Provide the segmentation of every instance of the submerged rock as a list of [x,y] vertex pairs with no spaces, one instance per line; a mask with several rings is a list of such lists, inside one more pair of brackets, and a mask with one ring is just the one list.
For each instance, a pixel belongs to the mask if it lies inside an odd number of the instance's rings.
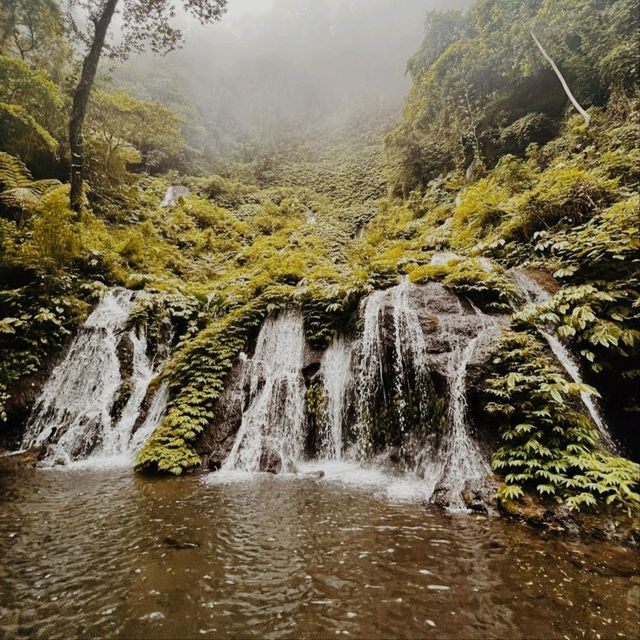
[[199,543],[186,541],[179,541],[171,537],[167,537],[163,540],[163,544],[168,547],[176,549],[192,549],[197,548],[201,545]]
[[35,468],[38,462],[43,458],[46,453],[46,447],[35,447],[30,449],[12,452],[4,451],[0,451],[0,472],[13,472],[21,469],[30,468]]

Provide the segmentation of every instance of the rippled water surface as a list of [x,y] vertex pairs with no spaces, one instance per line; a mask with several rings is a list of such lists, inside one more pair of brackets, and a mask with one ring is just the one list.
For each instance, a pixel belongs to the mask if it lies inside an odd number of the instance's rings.
[[154,481],[113,470],[42,470],[0,477],[0,637],[65,638],[69,637],[186,638],[192,637],[325,638],[346,635],[362,638],[614,638],[638,638],[640,587],[637,551],[606,544],[586,544],[541,535],[513,523],[472,515],[443,513],[413,500],[399,500],[353,484],[303,477],[258,477],[211,483],[200,477]]

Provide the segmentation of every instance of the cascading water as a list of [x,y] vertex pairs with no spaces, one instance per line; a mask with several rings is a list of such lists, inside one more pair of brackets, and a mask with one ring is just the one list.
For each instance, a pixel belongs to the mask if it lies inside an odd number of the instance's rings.
[[243,412],[241,425],[230,453],[223,465],[222,470],[260,471],[265,456],[279,456],[283,466],[286,460],[299,460],[303,457],[305,436],[305,384],[302,372],[305,342],[302,316],[299,312],[287,311],[275,317],[267,318],[260,331],[254,355],[246,364],[250,385],[248,402]]
[[388,295],[386,291],[378,290],[370,294],[367,299],[363,310],[364,324],[359,353],[360,359],[357,385],[359,397],[358,408],[358,416],[361,420],[368,406],[378,389],[384,390],[385,365],[384,360],[384,341],[382,331],[385,304]]
[[321,451],[324,458],[337,460],[341,459],[343,447],[343,430],[345,418],[345,404],[352,373],[351,369],[352,347],[342,336],[336,336],[322,357],[321,367],[325,396],[326,427],[322,442]]
[[24,441],[25,448],[51,443],[55,445],[56,457],[64,462],[84,457],[101,444],[103,435],[111,424],[110,411],[121,383],[120,365],[117,352],[118,336],[123,330],[133,304],[133,292],[124,289],[108,292],[84,324],[62,363],[55,368],[34,408],[26,430]]
[[[399,410],[401,431],[416,426],[402,422],[403,410],[408,401],[418,405],[419,415],[428,415],[427,401],[433,392],[431,370],[438,367],[439,354],[432,353],[425,338],[421,309],[420,290],[405,279],[396,288],[371,293],[364,306],[364,326],[360,346],[360,363],[356,387],[359,392],[356,411],[360,426],[361,451],[366,451],[366,438],[371,436],[363,422],[371,419],[372,404],[381,390],[386,390],[385,380],[393,379],[393,397],[387,392],[384,403],[394,402]],[[483,480],[491,471],[469,430],[467,399],[467,369],[479,345],[498,333],[497,321],[473,306],[474,315],[469,315],[455,297],[440,301],[441,308],[434,309],[439,328],[438,352],[442,349],[449,352],[444,372],[449,386],[449,405],[446,425],[436,445],[433,434],[425,437],[416,470],[424,479],[424,496],[430,499],[437,490],[438,499],[454,509],[464,507],[462,495],[466,483]],[[393,363],[389,362],[389,351],[385,343],[392,340]],[[389,328],[389,316],[393,322],[393,333]]]
[[[480,481],[490,473],[490,468],[469,430],[466,380],[468,367],[476,349],[481,341],[495,332],[495,323],[477,310],[477,314],[488,320],[482,322],[479,333],[465,345],[456,337],[452,338],[454,347],[450,354],[447,367],[449,387],[448,429],[443,435],[435,459],[425,468],[425,480],[441,493],[441,497],[450,509],[463,509],[465,505],[462,494],[467,483]],[[441,332],[451,335],[451,331],[446,320],[441,320]]]
[[[559,362],[574,383],[584,384],[580,374],[579,366],[569,351],[556,336],[542,329],[541,333]],[[541,303],[550,299],[550,294],[524,272],[519,270],[515,270],[511,273],[528,303],[533,304]],[[591,395],[581,391],[580,396],[582,402],[600,433],[605,446],[612,450],[616,448],[610,432],[598,408]]]
[[102,445],[100,449],[100,455],[106,457],[123,455],[128,451],[132,432],[148,387],[154,375],[152,363],[147,355],[147,341],[144,329],[140,328],[130,330],[128,335],[133,347],[133,371],[131,379],[132,391],[119,419],[115,426],[105,431]]
[[[410,390],[407,383],[411,381],[415,397],[411,399],[420,406],[422,394],[427,390],[430,382],[429,364],[427,350],[422,326],[417,312],[412,303],[411,295],[415,288],[405,277],[399,285],[390,290],[390,298],[393,309],[393,315],[395,331],[395,340],[394,349],[395,353],[394,368],[396,383],[396,398],[402,404],[406,403]],[[405,430],[409,425],[401,424],[401,430]]]
[[[384,291],[375,291],[366,300],[363,310],[363,331],[358,350],[359,360],[356,383],[357,394],[356,407],[357,430],[359,434],[359,448],[364,454],[370,443],[372,423],[376,421],[376,414],[392,407],[400,434],[408,430],[407,415],[411,409],[411,420],[418,420],[429,411],[424,405],[431,386],[428,355],[420,319],[412,298],[418,289],[405,278],[399,285]],[[386,312],[391,309],[391,316]]]
[[[584,384],[580,375],[578,365],[564,345],[553,335],[544,331],[542,332],[552,351],[569,376],[575,383]],[[605,445],[612,450],[616,448],[609,430],[602,417],[598,408],[590,394],[585,392],[581,392],[580,397],[592,420],[598,429]]]
[[[151,432],[149,419],[134,435],[134,429],[149,385],[158,370],[147,354],[147,340],[144,328],[131,329],[125,336],[131,344],[132,370],[128,385],[130,392],[119,417],[114,419],[114,407],[123,391],[123,382],[118,351],[126,323],[134,303],[135,295],[132,291],[117,289],[106,294],[80,330],[63,362],[55,368],[33,410],[24,439],[25,447],[49,445],[48,462],[67,464],[77,460],[129,459]],[[162,401],[163,394],[159,392],[156,397]]]
[[143,423],[138,430],[133,433],[129,445],[129,450],[134,453],[138,452],[145,442],[153,433],[160,424],[166,412],[169,396],[169,388],[167,384],[163,383],[153,397],[147,414]]

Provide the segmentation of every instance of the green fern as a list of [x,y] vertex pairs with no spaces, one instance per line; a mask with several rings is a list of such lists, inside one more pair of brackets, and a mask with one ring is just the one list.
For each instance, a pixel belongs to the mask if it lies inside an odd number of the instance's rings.
[[0,151],[0,204],[7,208],[14,209],[28,209],[36,206],[42,197],[62,183],[54,179],[38,180],[34,181],[28,169],[20,160],[9,154]]

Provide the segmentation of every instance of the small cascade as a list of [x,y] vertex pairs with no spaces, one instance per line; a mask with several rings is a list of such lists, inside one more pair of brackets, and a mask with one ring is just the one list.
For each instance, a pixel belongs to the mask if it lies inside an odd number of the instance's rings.
[[299,312],[288,311],[267,319],[260,330],[254,355],[246,364],[250,388],[240,427],[231,451],[222,468],[226,470],[258,471],[275,463],[277,457],[284,468],[286,460],[298,460],[302,458],[305,441],[305,384],[302,372],[305,342],[303,320]]
[[169,397],[169,388],[167,384],[163,383],[153,397],[148,412],[142,425],[132,434],[128,448],[131,453],[137,453],[160,424],[166,413]]
[[[553,335],[544,331],[542,333],[549,345],[552,351],[574,383],[583,384],[579,370],[579,366],[575,361],[566,347]],[[580,397],[590,416],[593,422],[597,427],[606,446],[611,449],[615,449],[615,445],[609,430],[602,417],[598,408],[591,395],[585,392],[581,392]]]
[[[129,460],[152,430],[150,419],[134,434],[135,427],[150,383],[157,374],[168,349],[168,344],[161,346],[155,360],[149,357],[147,337],[144,327],[134,328],[125,333],[125,327],[135,300],[134,292],[117,288],[106,294],[80,330],[63,362],[55,368],[33,410],[27,428],[23,443],[27,447],[48,445],[47,462],[55,464],[66,464],[81,460],[96,463],[111,460]],[[130,376],[123,377],[120,350],[126,342],[130,356]],[[166,395],[158,391],[157,400],[166,406]],[[149,417],[153,416],[153,400]]]
[[[449,386],[448,430],[444,434],[436,455],[436,462],[428,466],[425,479],[433,483],[434,490],[438,490],[449,508],[454,509],[463,509],[465,505],[462,494],[467,483],[480,481],[488,475],[491,470],[475,440],[471,436],[469,427],[467,397],[467,373],[469,364],[479,343],[494,333],[495,323],[487,316],[483,316],[486,320],[477,335],[465,344],[454,337],[454,348],[450,354],[447,367]],[[441,331],[448,333],[447,321],[441,323]]]
[[[437,499],[454,509],[465,507],[462,495],[467,483],[480,483],[491,471],[470,430],[467,401],[467,379],[468,367],[480,348],[498,335],[500,328],[499,320],[485,314],[471,303],[472,314],[466,311],[458,299],[436,285],[426,289],[417,287],[405,279],[397,286],[385,291],[376,291],[369,296],[363,308],[364,324],[360,347],[360,364],[356,382],[358,431],[361,453],[367,453],[367,438],[375,436],[365,425],[381,410],[389,413],[389,406],[395,406],[398,430],[403,434],[415,430],[406,442],[410,448],[414,436],[421,440],[415,471],[424,478],[425,496],[437,495]],[[429,419],[433,412],[434,386],[432,374],[436,370],[447,381],[449,401],[445,427],[438,435]],[[416,427],[422,422],[426,429],[414,435]],[[404,413],[410,404],[412,412]]]
[[133,304],[133,292],[125,290],[115,290],[106,294],[80,330],[63,362],[55,368],[34,408],[24,436],[25,448],[53,443],[57,459],[66,463],[76,459],[85,457],[101,444],[103,435],[111,424],[111,409],[122,381],[117,349],[119,335],[123,330]]
[[[361,305],[361,332],[354,342],[341,335],[335,337],[318,362],[317,370],[306,363],[313,351],[306,351],[302,315],[291,311],[267,319],[261,328],[253,357],[238,362],[209,441],[209,463],[225,460],[211,482],[234,480],[236,471],[245,472],[292,470],[290,459],[301,474],[308,473],[317,478],[321,471],[328,479],[357,483],[364,477],[383,484],[403,470],[403,482],[390,482],[389,491],[398,497],[415,496],[457,509],[481,502],[488,489],[489,466],[472,431],[468,405],[469,379],[477,380],[477,368],[490,356],[490,344],[498,335],[506,319],[488,315],[436,283],[417,287],[406,279],[392,289],[373,291]],[[320,420],[307,420],[305,375],[314,370],[313,379],[322,381],[324,391]],[[303,461],[306,445],[320,453],[318,461]],[[227,431],[223,430],[231,422],[236,424]]]
[[133,365],[133,371],[130,383],[132,387],[131,393],[124,407],[120,418],[115,426],[106,430],[100,450],[99,455],[104,457],[119,456],[128,452],[132,432],[148,387],[154,375],[152,363],[147,355],[147,341],[144,329],[139,328],[130,330],[128,335],[133,347],[132,353]]
[[[579,366],[569,351],[556,336],[546,331],[541,331],[551,350],[572,381],[579,384],[584,384],[580,374]],[[550,299],[550,294],[524,272],[519,270],[513,270],[512,275],[529,304],[537,304],[542,303]],[[580,397],[592,420],[599,431],[606,447],[615,450],[615,443],[592,395],[581,391]]]
[[346,398],[351,379],[352,346],[341,336],[336,336],[322,357],[321,368],[325,394],[326,431],[324,435],[321,450],[322,456],[328,459],[340,460],[342,456]]
[[379,388],[384,391],[385,364],[384,357],[384,339],[382,331],[387,292],[382,290],[377,290],[370,294],[366,301],[363,312],[364,325],[361,340],[359,357],[360,357],[357,386],[359,395],[358,412],[361,418],[367,405],[365,404],[373,398]]
[[359,363],[355,386],[357,390],[356,415],[360,453],[366,453],[372,438],[379,440],[386,437],[375,424],[383,413],[396,424],[398,430],[402,435],[428,415],[429,410],[425,403],[431,396],[432,383],[430,375],[429,360],[421,322],[414,298],[418,289],[405,278],[399,285],[384,291],[374,291],[366,300],[363,310],[364,325],[358,351]]
[[417,311],[412,303],[411,294],[415,287],[411,285],[408,279],[404,278],[402,282],[390,291],[390,298],[393,309],[393,313],[395,332],[395,368],[397,389],[400,396],[404,396],[406,391],[401,385],[412,377],[417,392],[425,389],[429,381],[429,364],[427,350],[422,326]]

